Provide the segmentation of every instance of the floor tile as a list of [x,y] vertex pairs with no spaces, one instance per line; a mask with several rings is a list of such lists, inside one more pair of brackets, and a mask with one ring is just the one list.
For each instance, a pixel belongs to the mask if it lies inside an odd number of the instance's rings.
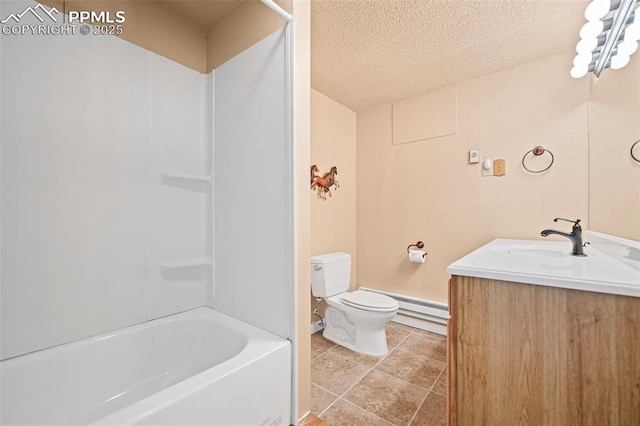
[[320,415],[323,411],[337,399],[337,395],[335,395],[311,383],[311,412],[316,415]]
[[327,352],[314,360],[311,364],[311,382],[337,395],[341,395],[363,376],[369,369],[362,365],[330,352]]
[[411,424],[411,426],[446,426],[446,397],[430,392],[423,403]]
[[375,370],[372,370],[350,390],[343,398],[348,401],[396,425],[407,425],[416,413],[428,390],[405,381]]
[[321,419],[328,424],[332,426],[389,426],[389,423],[362,409],[340,399],[334,403],[323,415]]
[[311,358],[312,360],[325,353],[329,350],[331,350],[324,347],[311,344]]
[[428,390],[432,387],[445,367],[445,363],[431,358],[418,352],[403,350],[402,345],[390,353],[375,369],[422,387]]
[[338,345],[329,351],[343,357],[349,359],[367,367],[370,368],[374,367],[383,357],[379,357],[367,355],[362,354]]
[[317,346],[326,350],[333,348],[336,344],[323,337],[322,332],[323,331],[319,331],[311,335],[311,344]]
[[439,394],[443,396],[447,396],[447,369],[446,366],[444,370],[442,373],[431,390],[431,391]]
[[446,362],[446,337],[436,334],[419,330],[414,330],[399,346],[399,348],[405,350],[410,351],[424,355],[428,357],[442,362]]
[[413,328],[402,324],[390,322],[385,326],[385,331],[387,339],[387,345],[389,350],[391,350],[395,347],[415,329]]
[[322,335],[322,331],[315,333],[311,335],[311,358],[312,360],[328,351],[337,346],[336,344],[326,339]]

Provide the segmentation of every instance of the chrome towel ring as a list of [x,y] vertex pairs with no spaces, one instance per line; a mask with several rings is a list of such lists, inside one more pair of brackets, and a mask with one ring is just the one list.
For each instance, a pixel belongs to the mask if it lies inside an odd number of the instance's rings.
[[[554,161],[554,156],[552,152],[548,150],[541,146],[536,146],[531,150],[526,153],[523,157],[521,162],[524,169],[531,173],[541,173],[549,169],[553,165]],[[527,167],[525,163],[528,155],[532,154],[535,156],[542,156],[546,151],[550,156],[550,161],[549,165],[545,168],[538,170],[533,170]]]

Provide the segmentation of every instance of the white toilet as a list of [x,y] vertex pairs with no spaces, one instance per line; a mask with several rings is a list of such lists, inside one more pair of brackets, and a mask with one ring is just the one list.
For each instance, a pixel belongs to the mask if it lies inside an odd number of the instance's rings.
[[328,305],[324,319],[325,325],[323,336],[335,343],[360,353],[377,356],[385,355],[388,351],[386,342],[385,325],[396,315],[399,306],[397,301],[390,297],[374,292],[359,290],[352,292],[348,292],[351,269],[351,258],[348,253],[336,252],[311,257],[311,279],[312,293],[315,297],[324,299]]

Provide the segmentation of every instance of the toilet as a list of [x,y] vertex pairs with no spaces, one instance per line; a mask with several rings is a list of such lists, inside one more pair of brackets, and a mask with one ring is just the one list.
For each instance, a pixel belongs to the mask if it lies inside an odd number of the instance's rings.
[[311,283],[313,297],[325,299],[327,306],[324,320],[325,324],[323,335],[326,339],[352,350],[367,355],[382,356],[388,352],[386,341],[385,326],[396,314],[399,306],[397,301],[390,297],[375,292],[360,290],[348,292],[351,269],[351,258],[348,253],[336,252],[311,257]]

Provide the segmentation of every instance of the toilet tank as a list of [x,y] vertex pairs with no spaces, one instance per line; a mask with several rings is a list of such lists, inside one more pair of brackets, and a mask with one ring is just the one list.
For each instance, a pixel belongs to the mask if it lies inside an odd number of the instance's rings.
[[348,290],[351,270],[351,258],[348,253],[336,252],[311,257],[311,279],[312,293],[314,297],[329,297]]

